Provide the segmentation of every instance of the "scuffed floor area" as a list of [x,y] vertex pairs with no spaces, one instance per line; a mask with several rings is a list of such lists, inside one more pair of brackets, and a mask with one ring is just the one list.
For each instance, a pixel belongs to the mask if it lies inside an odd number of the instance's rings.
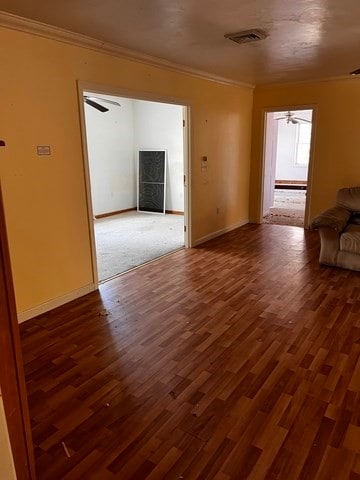
[[274,195],[274,205],[270,209],[270,213],[263,218],[263,223],[272,224],[296,226],[304,227],[304,217],[306,197],[306,190],[298,190],[276,189]]

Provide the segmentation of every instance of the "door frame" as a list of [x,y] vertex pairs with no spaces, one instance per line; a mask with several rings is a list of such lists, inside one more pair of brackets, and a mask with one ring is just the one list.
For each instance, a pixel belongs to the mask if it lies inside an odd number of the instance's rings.
[[262,111],[261,123],[261,166],[260,179],[261,183],[260,188],[261,195],[260,196],[260,209],[258,213],[258,223],[262,223],[263,218],[262,214],[263,210],[264,196],[264,179],[265,173],[266,151],[265,145],[266,139],[266,115],[269,113],[273,113],[287,111],[312,110],[312,122],[311,139],[309,160],[308,169],[307,180],[306,199],[304,217],[304,227],[305,229],[309,228],[309,215],[311,203],[314,162],[315,139],[317,112],[318,108],[317,104],[306,104],[304,105],[285,105],[269,107],[265,107]]
[[[278,122],[274,122],[268,118],[268,114],[265,112],[265,126],[264,149],[264,159],[263,182],[262,181],[263,189],[262,202],[261,219],[263,219],[266,214],[270,213],[270,210],[267,211],[266,208],[268,202],[268,198],[266,198],[269,194],[268,178],[270,172],[270,177],[273,181],[270,195],[273,202],[274,197],[276,165],[277,147],[278,126]],[[271,132],[267,131],[271,125]],[[273,205],[269,205],[269,209]]]
[[0,300],[0,385],[10,443],[17,480],[36,480],[31,427],[26,388],[19,327],[17,315],[11,269],[10,259],[6,228],[5,216],[0,185]]
[[97,288],[99,283],[96,251],[95,234],[93,218],[94,217],[92,204],[89,159],[87,145],[85,114],[85,109],[83,99],[84,92],[90,92],[96,95],[109,95],[138,100],[142,100],[162,103],[173,104],[183,108],[183,144],[184,180],[183,184],[184,190],[184,240],[185,248],[191,248],[192,244],[191,225],[191,150],[190,144],[191,118],[191,102],[186,100],[174,97],[135,90],[125,89],[118,87],[87,82],[78,80],[77,84],[82,144],[84,173],[86,194],[87,210],[88,227],[90,242],[92,266],[94,288]]

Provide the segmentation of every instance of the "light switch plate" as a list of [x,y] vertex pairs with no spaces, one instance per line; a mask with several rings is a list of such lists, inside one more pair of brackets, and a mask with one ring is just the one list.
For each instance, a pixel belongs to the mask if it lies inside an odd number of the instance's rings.
[[51,151],[50,146],[43,145],[41,146],[37,146],[37,155],[50,155],[51,153]]

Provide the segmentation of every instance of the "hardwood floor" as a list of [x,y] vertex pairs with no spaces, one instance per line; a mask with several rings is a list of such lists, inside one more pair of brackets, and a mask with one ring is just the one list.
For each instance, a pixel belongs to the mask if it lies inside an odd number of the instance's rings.
[[38,477],[45,480],[172,479],[255,479],[320,479],[360,479],[360,273],[318,266],[319,241],[317,232],[304,232],[301,228],[270,225],[248,225],[196,248],[180,251],[102,285],[99,291],[24,324],[21,329]]

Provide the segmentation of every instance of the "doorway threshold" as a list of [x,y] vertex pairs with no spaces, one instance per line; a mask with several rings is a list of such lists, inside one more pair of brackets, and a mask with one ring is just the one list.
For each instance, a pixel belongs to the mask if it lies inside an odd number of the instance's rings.
[[176,249],[170,252],[168,252],[160,256],[147,261],[139,265],[133,267],[127,270],[114,275],[106,279],[104,279],[98,282],[99,286],[104,284],[119,277],[127,274],[133,271],[155,262],[171,255],[185,249],[185,245],[181,247]]

